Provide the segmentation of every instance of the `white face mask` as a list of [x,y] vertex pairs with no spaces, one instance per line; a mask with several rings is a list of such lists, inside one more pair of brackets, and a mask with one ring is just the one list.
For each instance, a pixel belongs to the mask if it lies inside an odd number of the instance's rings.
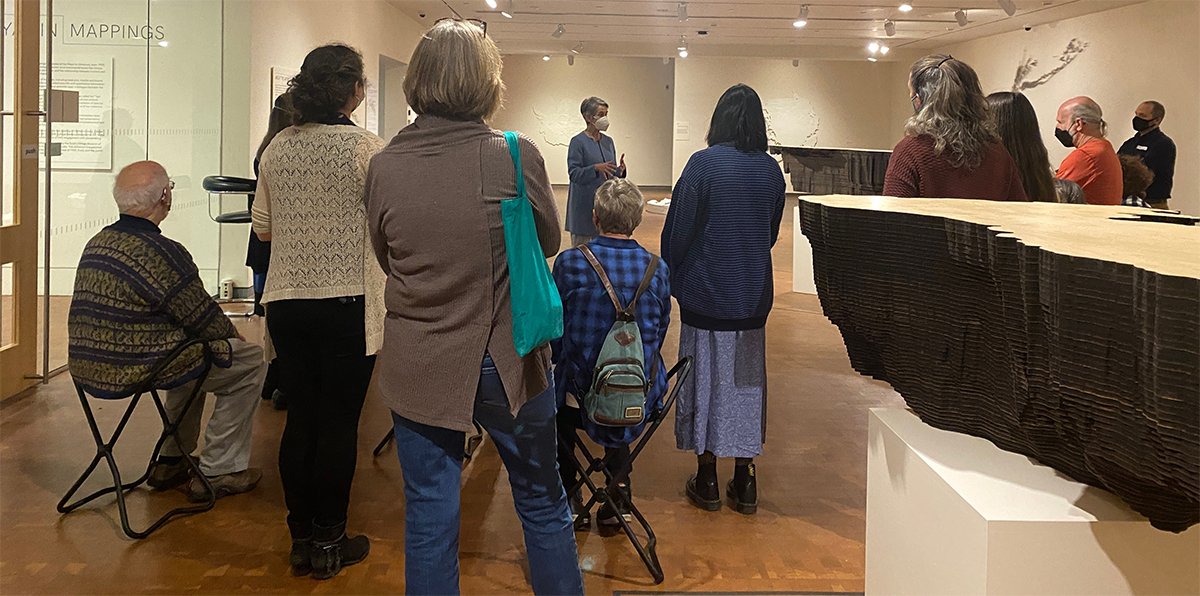
[[605,116],[598,119],[594,122],[594,126],[600,131],[604,131],[608,130],[609,126],[609,120],[607,116]]

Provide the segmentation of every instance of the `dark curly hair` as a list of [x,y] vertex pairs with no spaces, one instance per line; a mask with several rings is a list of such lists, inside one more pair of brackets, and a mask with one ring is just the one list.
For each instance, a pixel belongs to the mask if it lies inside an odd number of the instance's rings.
[[340,44],[330,44],[313,49],[305,58],[299,74],[291,79],[288,90],[296,117],[295,124],[326,121],[335,118],[356,93],[356,85],[365,84],[363,59],[361,53],[351,47]]
[[1144,198],[1144,193],[1153,182],[1154,174],[1143,162],[1140,157],[1129,155],[1119,155],[1122,168],[1123,180],[1123,197],[1135,196],[1139,198]]

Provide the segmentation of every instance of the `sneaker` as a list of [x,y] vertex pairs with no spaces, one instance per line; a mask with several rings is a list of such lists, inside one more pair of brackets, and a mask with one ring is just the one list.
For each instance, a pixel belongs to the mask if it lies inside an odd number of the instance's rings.
[[572,518],[572,522],[573,526],[576,531],[587,531],[591,525],[591,517],[590,512],[585,512],[583,503],[581,490],[575,490],[568,497]]
[[733,502],[735,510],[746,515],[755,514],[757,509],[757,500],[755,464],[751,463],[744,466],[736,466],[734,476],[727,485],[726,495]]
[[[254,489],[262,477],[262,470],[255,468],[249,468],[245,470],[234,473],[208,477],[209,481],[212,485],[218,499],[228,496],[248,492]],[[207,488],[199,478],[192,478],[188,488],[188,500],[195,503],[204,502],[210,498]]]
[[603,526],[621,526],[618,515],[627,523],[632,522],[632,515],[629,508],[629,503],[631,503],[631,490],[628,484],[617,484],[617,495],[606,502],[597,513],[598,523]]
[[685,490],[690,501],[696,506],[707,511],[720,511],[722,504],[718,487],[715,462],[708,464],[700,464],[696,475],[691,476],[687,482]]
[[190,470],[186,462],[181,457],[179,462],[174,464],[170,464],[159,461],[156,461],[147,480],[147,484],[156,491],[165,491],[176,487],[186,482],[190,476]]

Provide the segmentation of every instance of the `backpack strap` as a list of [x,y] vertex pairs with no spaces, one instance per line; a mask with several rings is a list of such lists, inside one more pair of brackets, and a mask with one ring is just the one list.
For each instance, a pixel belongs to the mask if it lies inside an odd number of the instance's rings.
[[658,266],[659,258],[651,254],[651,258],[645,273],[632,301],[626,309],[626,313],[632,318],[635,313],[636,305],[639,299],[648,289],[652,282]]
[[577,248],[584,256],[589,263],[599,276],[603,285],[615,308],[619,319],[625,314],[625,308],[622,306],[613,286],[603,267],[587,245],[582,245]]

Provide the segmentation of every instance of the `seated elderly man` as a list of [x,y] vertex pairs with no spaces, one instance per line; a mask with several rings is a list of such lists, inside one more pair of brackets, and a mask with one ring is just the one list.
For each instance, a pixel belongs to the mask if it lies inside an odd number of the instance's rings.
[[[199,465],[219,497],[251,491],[261,478],[261,470],[249,467],[253,415],[257,406],[265,369],[262,348],[245,342],[204,287],[190,254],[182,245],[165,237],[158,226],[170,212],[173,184],[161,164],[145,160],[128,166],[118,174],[113,191],[120,213],[119,220],[100,231],[87,243],[79,263],[69,317],[69,367],[73,378],[95,397],[113,399],[129,396],[159,362],[182,343],[194,339],[207,339],[215,360],[201,390],[216,396]],[[197,446],[204,400],[199,396],[178,428],[182,446],[167,440],[147,482],[159,491],[187,483],[190,473],[180,449],[190,454]],[[196,346],[183,354],[155,380],[155,387],[167,390],[165,407],[173,420],[177,418],[204,366],[201,346]],[[188,499],[198,503],[209,498],[206,486],[196,477],[188,485]]]
[[[581,426],[592,440],[604,447],[614,474],[629,461],[630,445],[642,432],[645,424],[629,427],[600,426],[582,413],[578,405],[591,387],[598,355],[617,317],[616,309],[598,273],[588,261],[581,248],[561,252],[555,261],[553,275],[562,299],[564,315],[564,334],[552,343],[555,383],[560,405],[558,420],[561,445],[571,445],[569,434]],[[667,387],[666,370],[659,353],[669,326],[671,305],[668,268],[660,259],[643,248],[631,236],[643,218],[644,198],[635,184],[623,179],[613,179],[603,184],[595,194],[593,217],[599,236],[586,244],[607,275],[623,306],[628,306],[638,291],[652,259],[659,260],[650,284],[636,303],[635,316],[643,344],[646,376],[654,381],[647,395],[646,411],[652,412],[661,407]],[[599,524],[618,525],[617,515],[630,519],[628,505],[631,494],[629,479],[626,474],[615,478],[620,496],[614,507],[606,504],[598,512]],[[577,471],[560,449],[559,466],[564,486],[569,488],[577,482]],[[569,497],[576,529],[586,528],[591,520],[580,518],[583,506],[581,492],[576,490]]]

